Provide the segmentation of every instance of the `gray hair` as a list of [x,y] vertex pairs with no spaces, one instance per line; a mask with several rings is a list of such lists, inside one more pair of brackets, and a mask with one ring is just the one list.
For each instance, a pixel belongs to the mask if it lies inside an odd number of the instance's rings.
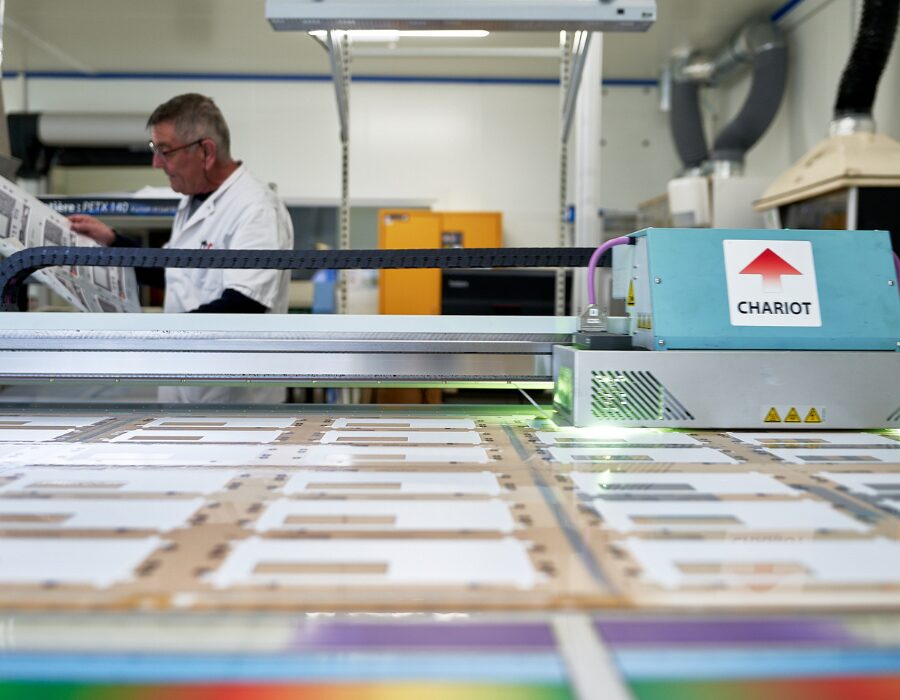
[[218,159],[225,161],[230,160],[230,132],[223,115],[211,98],[195,93],[188,93],[174,97],[157,107],[148,118],[147,128],[165,122],[171,122],[179,138],[186,142],[204,138],[210,139],[216,143]]

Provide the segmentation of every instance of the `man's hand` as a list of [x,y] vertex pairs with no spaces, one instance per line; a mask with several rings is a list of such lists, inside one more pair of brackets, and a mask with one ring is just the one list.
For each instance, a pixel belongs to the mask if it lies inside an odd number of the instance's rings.
[[115,241],[115,233],[111,228],[99,220],[89,215],[75,214],[67,217],[71,224],[71,228],[77,233],[89,237],[100,245],[109,246]]

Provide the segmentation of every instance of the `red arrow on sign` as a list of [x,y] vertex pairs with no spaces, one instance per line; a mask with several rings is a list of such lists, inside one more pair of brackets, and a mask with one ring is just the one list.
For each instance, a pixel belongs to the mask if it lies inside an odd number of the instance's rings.
[[782,283],[781,276],[786,275],[801,275],[803,274],[770,249],[766,249],[738,274],[756,274],[762,276],[763,286],[764,291],[771,292],[782,292]]

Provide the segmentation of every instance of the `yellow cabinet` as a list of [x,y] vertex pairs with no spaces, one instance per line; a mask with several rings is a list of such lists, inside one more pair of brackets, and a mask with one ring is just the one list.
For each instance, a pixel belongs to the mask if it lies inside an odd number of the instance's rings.
[[[436,212],[424,210],[391,210],[379,211],[379,247],[386,249],[478,248],[500,247],[502,243],[502,214],[494,212]],[[418,270],[381,270],[380,275],[380,288],[379,309],[381,314],[405,314],[436,315],[441,313],[441,271],[437,269]]]

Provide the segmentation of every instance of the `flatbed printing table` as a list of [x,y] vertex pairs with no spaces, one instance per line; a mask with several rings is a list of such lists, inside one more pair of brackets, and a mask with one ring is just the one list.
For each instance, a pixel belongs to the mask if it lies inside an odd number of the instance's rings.
[[118,407],[11,407],[0,418],[0,604],[5,612],[0,697],[74,697],[76,693],[206,697],[227,687],[239,697],[381,697],[629,697],[728,697],[729,691],[810,698],[824,687],[842,688],[856,697],[892,697],[900,687],[900,519],[900,435],[895,431],[835,432],[678,431],[646,429],[577,429],[555,426],[539,409],[516,407],[283,407],[276,410],[166,410]]

